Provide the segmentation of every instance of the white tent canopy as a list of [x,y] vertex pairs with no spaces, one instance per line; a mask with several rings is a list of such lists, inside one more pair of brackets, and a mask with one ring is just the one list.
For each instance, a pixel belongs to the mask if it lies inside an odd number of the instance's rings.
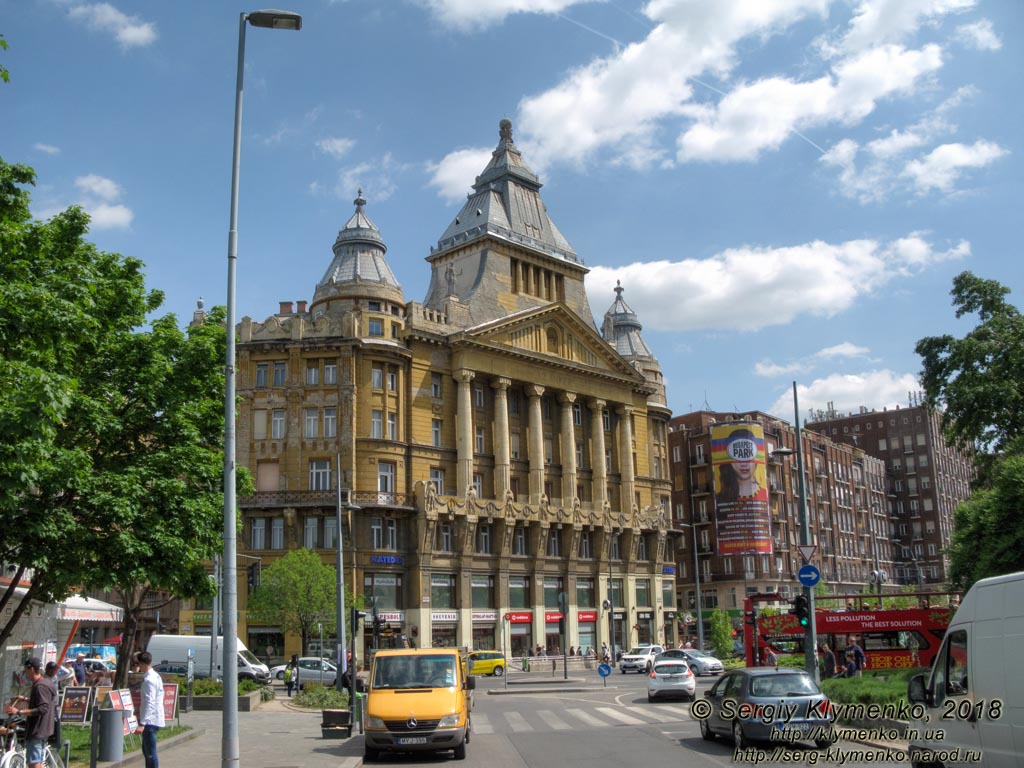
[[75,594],[56,604],[58,620],[72,620],[111,623],[119,623],[123,621],[124,615],[123,609],[117,606],[94,598],[89,598]]

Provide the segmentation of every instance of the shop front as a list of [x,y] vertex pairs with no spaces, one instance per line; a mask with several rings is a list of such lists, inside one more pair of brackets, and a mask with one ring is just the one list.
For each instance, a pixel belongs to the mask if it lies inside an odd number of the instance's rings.
[[635,628],[637,635],[637,644],[642,645],[650,644],[654,643],[655,634],[654,623],[654,613],[651,611],[638,611]]
[[544,615],[545,619],[545,635],[546,653],[549,655],[561,655],[562,651],[562,639],[559,621],[564,615],[557,611],[546,611]]
[[473,611],[472,616],[472,650],[497,650],[496,633],[497,611]]
[[578,638],[578,645],[583,653],[586,654],[588,650],[592,648],[596,654],[599,649],[597,641],[597,611],[589,611],[579,610],[577,614]]
[[532,651],[532,611],[512,611],[507,614],[510,628],[510,653],[512,657],[521,657],[530,655]]
[[457,637],[459,613],[455,611],[431,611],[431,647],[458,647]]

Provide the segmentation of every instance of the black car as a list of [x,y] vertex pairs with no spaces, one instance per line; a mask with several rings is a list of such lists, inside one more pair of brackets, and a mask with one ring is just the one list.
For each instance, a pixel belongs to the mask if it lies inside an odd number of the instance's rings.
[[796,741],[812,741],[821,749],[836,742],[832,725],[829,702],[811,676],[801,669],[746,668],[726,672],[704,696],[711,704],[711,714],[700,721],[701,735],[706,740],[713,740],[719,735],[730,737],[737,748],[746,748],[752,741],[771,741],[773,731],[782,731],[780,743],[790,744]]

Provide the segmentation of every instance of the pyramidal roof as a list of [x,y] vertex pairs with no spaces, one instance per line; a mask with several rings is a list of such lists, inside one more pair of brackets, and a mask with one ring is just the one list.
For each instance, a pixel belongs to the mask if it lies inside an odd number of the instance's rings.
[[622,297],[623,288],[618,280],[615,289],[616,297],[612,305],[605,313],[601,332],[605,340],[614,347],[619,354],[628,359],[645,359],[654,357],[652,353],[643,340],[641,334],[642,326],[636,314],[626,303]]
[[576,252],[551,220],[539,193],[542,184],[526,163],[513,141],[511,120],[501,119],[499,126],[499,142],[483,172],[478,176],[463,208],[442,235],[433,253],[488,235],[504,238],[567,261],[580,262]]
[[396,300],[403,301],[401,288],[386,259],[387,248],[378,229],[364,212],[366,202],[360,189],[354,202],[355,212],[340,230],[333,246],[334,257],[315,290],[313,304],[343,296],[352,296],[362,293],[360,286],[370,286],[387,289],[387,293]]

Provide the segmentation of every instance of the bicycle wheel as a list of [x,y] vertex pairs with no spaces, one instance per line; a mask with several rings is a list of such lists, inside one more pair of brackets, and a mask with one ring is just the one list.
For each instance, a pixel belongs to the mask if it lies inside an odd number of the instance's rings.
[[47,746],[45,754],[45,763],[48,768],[65,768],[64,763],[58,751],[51,747]]
[[0,759],[0,768],[26,768],[25,751],[17,751],[4,753],[2,761]]

